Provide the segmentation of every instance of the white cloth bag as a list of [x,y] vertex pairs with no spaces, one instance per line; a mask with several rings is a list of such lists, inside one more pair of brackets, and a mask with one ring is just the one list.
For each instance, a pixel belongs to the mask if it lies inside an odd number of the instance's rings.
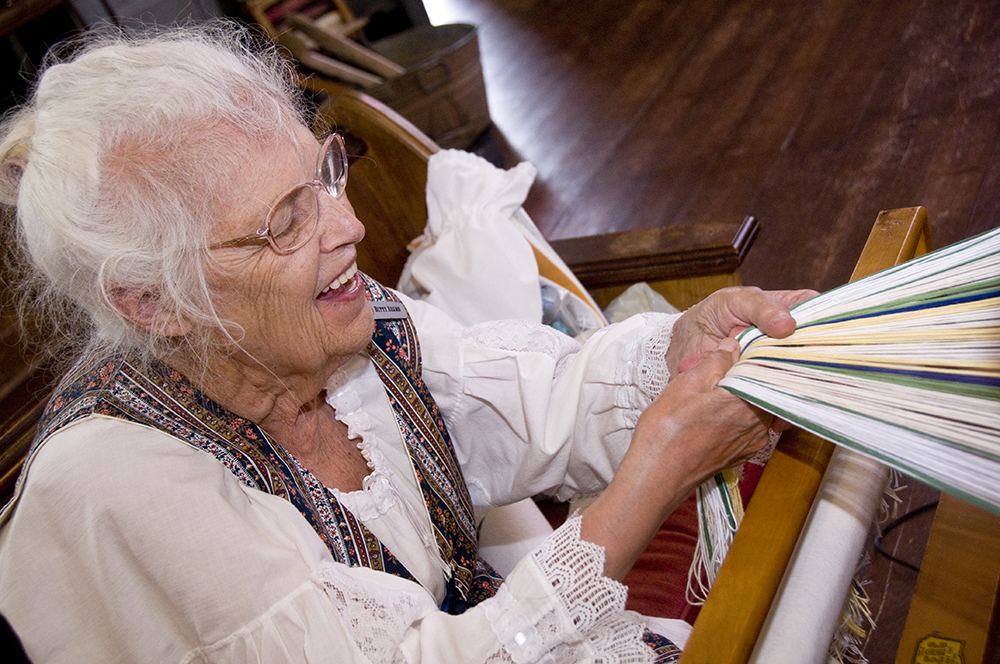
[[527,161],[506,172],[474,154],[456,150],[444,150],[432,155],[429,161],[427,191],[428,222],[423,235],[416,239],[398,285],[402,292],[433,304],[466,325],[493,320],[512,318],[542,322],[542,307],[538,269],[532,248],[513,217],[525,199],[538,171]]

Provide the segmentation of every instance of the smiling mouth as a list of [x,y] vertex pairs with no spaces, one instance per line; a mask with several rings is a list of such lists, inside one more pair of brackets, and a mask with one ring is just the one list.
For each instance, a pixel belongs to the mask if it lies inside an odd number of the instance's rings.
[[356,263],[352,263],[352,265],[343,273],[339,276],[320,292],[317,298],[322,298],[330,295],[341,289],[348,289],[354,281],[358,271]]

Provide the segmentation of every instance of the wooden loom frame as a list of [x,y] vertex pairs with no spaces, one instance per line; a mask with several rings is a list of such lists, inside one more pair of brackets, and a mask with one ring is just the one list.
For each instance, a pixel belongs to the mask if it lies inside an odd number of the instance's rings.
[[[786,433],[764,471],[725,561],[698,617],[681,659],[681,664],[743,664],[750,660],[815,499],[835,445],[797,428]],[[926,211],[920,207],[884,211],[879,214],[852,276],[853,281],[930,251]],[[995,568],[986,571],[986,581],[993,584],[985,594],[987,603],[992,604],[997,589]],[[900,645],[897,663],[913,661],[912,649],[907,642]],[[996,631],[997,615],[993,612],[993,625],[989,626],[991,606],[986,606],[985,628],[992,634]],[[943,495],[943,505],[955,500]],[[966,549],[958,554],[968,556]]]
[[[811,507],[835,447],[831,443],[798,428],[785,433],[767,465],[746,511],[744,519],[695,624],[695,628],[682,656],[681,664],[742,664],[749,660]],[[851,278],[855,280],[927,252],[930,247],[926,226],[926,211],[920,207],[883,212],[879,215]]]

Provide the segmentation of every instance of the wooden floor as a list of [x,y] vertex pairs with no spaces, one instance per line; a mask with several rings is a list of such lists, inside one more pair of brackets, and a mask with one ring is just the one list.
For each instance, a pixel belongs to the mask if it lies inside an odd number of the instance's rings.
[[[743,283],[769,288],[831,288],[846,281],[879,210],[923,204],[929,211],[933,244],[943,246],[1000,224],[1000,3],[970,0],[659,0],[589,0],[424,0],[433,23],[467,22],[477,24],[491,115],[509,165],[522,158],[536,164],[540,175],[525,207],[549,239],[753,214],[763,229],[742,270]],[[868,638],[864,651],[872,663],[893,662],[915,574],[877,553],[871,559],[869,591],[879,626]],[[920,564],[930,513],[891,532],[882,548],[909,562]],[[900,508],[904,512],[934,500],[934,492],[909,481]]]
[[549,239],[752,214],[762,222],[763,232],[743,269],[744,282],[767,288],[811,287],[823,290],[845,282],[879,210],[921,204],[929,209],[933,240],[938,247],[1000,224],[1000,3],[970,0],[818,0],[814,2],[750,0],[623,1],[619,0],[425,0],[432,21],[477,23],[491,116],[515,156],[533,162],[541,173],[526,207]]

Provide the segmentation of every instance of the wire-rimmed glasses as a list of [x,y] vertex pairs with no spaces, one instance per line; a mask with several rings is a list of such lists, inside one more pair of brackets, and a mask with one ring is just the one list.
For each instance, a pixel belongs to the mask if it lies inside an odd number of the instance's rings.
[[209,249],[269,244],[277,254],[289,254],[304,246],[315,234],[319,217],[319,193],[321,188],[335,198],[341,198],[345,191],[348,172],[348,165],[344,141],[341,135],[332,132],[323,143],[317,163],[315,180],[294,186],[282,194],[268,212],[264,225],[253,234],[211,245]]

